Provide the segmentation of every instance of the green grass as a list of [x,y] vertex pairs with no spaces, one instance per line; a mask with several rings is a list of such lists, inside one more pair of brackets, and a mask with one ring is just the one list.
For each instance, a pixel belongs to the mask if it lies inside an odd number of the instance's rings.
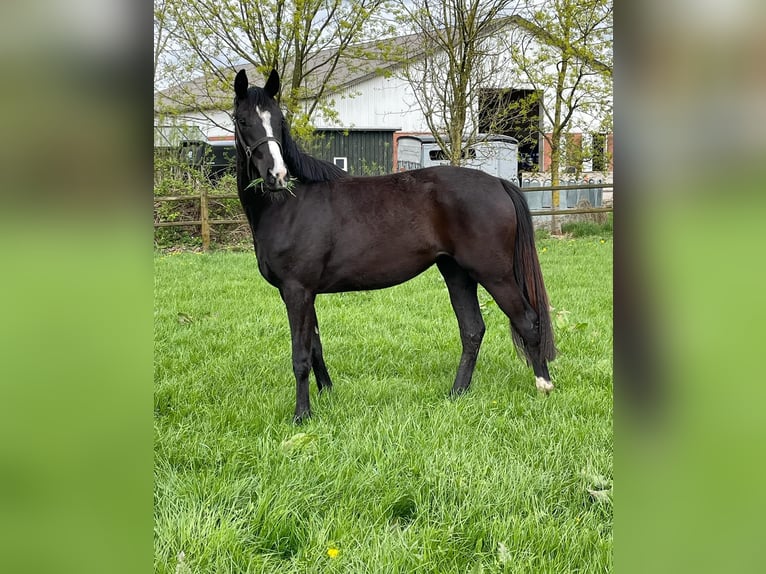
[[581,237],[592,236],[611,237],[613,234],[613,214],[609,212],[603,223],[598,223],[591,221],[574,221],[563,223],[561,227],[562,232],[576,238]]
[[547,398],[536,393],[533,374],[512,348],[507,319],[483,290],[480,294],[487,330],[470,392],[456,400],[447,398],[461,350],[457,328],[442,279],[434,268],[409,283],[383,291],[319,296],[317,303],[326,361],[335,383],[333,393],[319,396],[312,381],[312,419],[298,428],[291,423],[295,397],[287,320],[279,294],[259,276],[253,253],[158,254],[155,259],[155,573],[242,572],[403,572],[608,572],[612,566],[612,240],[586,239],[543,239],[537,244],[554,312],[559,357],[550,367],[556,390]]

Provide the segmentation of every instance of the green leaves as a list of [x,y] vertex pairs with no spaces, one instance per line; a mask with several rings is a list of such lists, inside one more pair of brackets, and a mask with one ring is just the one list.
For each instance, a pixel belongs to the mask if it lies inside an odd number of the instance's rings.
[[585,484],[585,489],[594,501],[598,503],[611,504],[612,501],[613,489],[612,481],[604,476],[590,469],[585,469],[581,471],[581,476]]
[[293,455],[303,453],[311,453],[315,452],[317,446],[318,436],[314,434],[301,432],[294,434],[291,438],[283,440],[280,446],[283,453],[287,455]]
[[[291,178],[286,181],[285,188],[290,194],[294,196],[293,190],[295,189],[296,184],[297,180],[295,178]],[[264,182],[263,178],[260,177],[253,180],[247,185],[245,189],[256,188],[257,186],[261,186],[261,191],[263,191],[262,185]]]
[[[217,117],[209,111],[229,108],[231,98],[230,87],[234,71],[246,64],[262,72],[277,67],[285,81],[280,104],[286,108],[285,116],[292,127],[293,117],[305,113],[310,119],[335,81],[345,81],[335,77],[339,60],[347,57],[351,46],[378,36],[376,32],[382,26],[376,18],[386,3],[379,0],[301,0],[294,2],[279,0],[230,0],[212,3],[207,0],[163,0],[160,12],[161,19],[155,19],[155,79],[158,86],[172,86],[165,94],[168,103],[186,111],[191,110],[204,114],[214,125]],[[302,101],[295,94],[306,96]]]
[[260,185],[264,182],[263,178],[260,178],[260,177],[253,180],[247,185],[245,189],[249,189],[251,188],[255,189],[256,186]]
[[566,310],[562,309],[560,310],[556,310],[553,316],[553,322],[557,331],[567,331],[571,332],[576,331],[585,331],[588,326],[588,322],[575,322],[570,319],[570,312]]
[[189,315],[185,313],[181,312],[180,311],[177,315],[177,319],[179,324],[182,325],[188,325],[194,322],[194,319]]

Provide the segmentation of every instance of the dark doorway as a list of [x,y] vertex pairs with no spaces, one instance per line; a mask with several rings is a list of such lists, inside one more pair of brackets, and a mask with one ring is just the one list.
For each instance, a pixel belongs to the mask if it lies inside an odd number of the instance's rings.
[[518,159],[518,172],[540,170],[541,146],[540,128],[541,124],[541,101],[542,93],[533,90],[506,88],[498,89],[484,89],[480,91],[479,100],[479,131],[483,133],[489,133],[512,136],[519,141]]

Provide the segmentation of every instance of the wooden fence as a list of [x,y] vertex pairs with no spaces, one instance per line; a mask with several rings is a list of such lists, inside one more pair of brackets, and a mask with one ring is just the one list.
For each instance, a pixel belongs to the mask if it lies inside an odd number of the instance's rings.
[[215,225],[230,224],[248,224],[243,212],[242,217],[235,219],[209,219],[209,203],[211,200],[238,199],[238,194],[209,194],[207,186],[201,186],[201,190],[199,195],[178,196],[154,196],[154,202],[166,202],[190,200],[198,200],[200,203],[200,220],[170,221],[161,221],[153,223],[155,228],[166,227],[197,226],[201,228],[202,245],[203,251],[208,251],[210,247],[210,234],[211,226]]
[[[209,219],[209,204],[210,200],[227,199],[238,199],[238,194],[209,194],[206,186],[202,186],[200,195],[176,196],[154,196],[154,203],[188,200],[200,200],[200,220],[172,221],[162,221],[153,223],[155,228],[166,227],[197,226],[201,228],[202,245],[203,251],[208,251],[210,247],[210,231],[212,225],[237,224],[244,224],[248,223],[243,213],[241,218],[233,219]],[[597,184],[526,187],[521,188],[522,192],[550,191],[554,193],[554,203],[558,202],[556,196],[558,191],[569,190],[602,189],[613,189],[613,183],[600,183]],[[613,211],[613,206],[606,207],[591,207],[585,208],[532,210],[532,216],[551,216],[609,212]]]

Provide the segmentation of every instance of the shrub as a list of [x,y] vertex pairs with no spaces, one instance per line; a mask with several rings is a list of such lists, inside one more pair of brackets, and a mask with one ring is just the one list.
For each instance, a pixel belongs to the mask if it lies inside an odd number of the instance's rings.
[[[206,173],[189,164],[168,149],[155,150],[154,175],[154,197],[170,196],[181,197],[173,201],[154,201],[154,221],[193,221],[201,219],[199,195],[206,189],[209,198],[208,205],[210,220],[235,219],[242,215],[241,205],[238,199],[218,199],[215,195],[236,194],[236,177],[227,173],[212,183]],[[159,227],[154,229],[154,244],[157,249],[179,248],[196,249],[202,245],[200,226],[180,226],[178,227]],[[211,244],[216,247],[238,247],[249,248],[251,244],[250,230],[244,219],[242,224],[211,225]]]

